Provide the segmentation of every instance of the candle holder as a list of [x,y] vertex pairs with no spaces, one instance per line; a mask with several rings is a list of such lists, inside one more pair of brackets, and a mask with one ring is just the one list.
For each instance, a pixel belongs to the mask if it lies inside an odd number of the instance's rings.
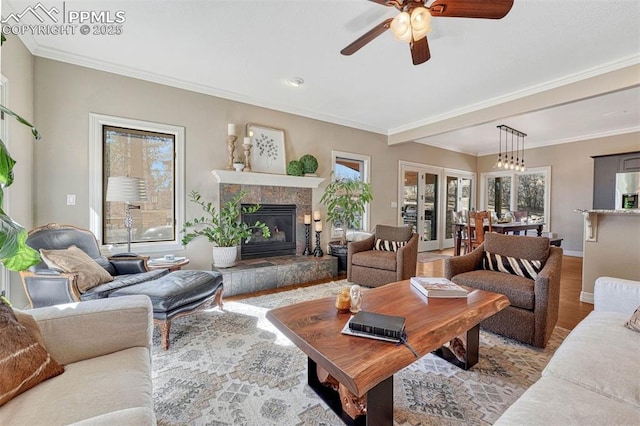
[[315,231],[316,239],[316,245],[313,253],[315,257],[322,257],[324,254],[323,250],[321,249],[320,242],[320,237],[321,231]]
[[233,164],[234,160],[235,142],[237,140],[237,136],[233,135],[228,135],[227,138],[228,157],[228,161],[227,170],[234,170]]
[[243,143],[244,153],[245,159],[245,163],[243,171],[247,172],[251,171],[250,154],[252,146],[252,144],[250,143]]
[[305,248],[302,254],[306,256],[311,255],[310,230],[311,224],[306,224],[305,222]]

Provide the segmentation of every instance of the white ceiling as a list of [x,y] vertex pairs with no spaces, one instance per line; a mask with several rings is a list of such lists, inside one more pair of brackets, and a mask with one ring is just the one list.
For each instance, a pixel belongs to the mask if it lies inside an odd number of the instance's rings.
[[[412,66],[408,45],[395,41],[388,31],[351,56],[340,56],[339,51],[373,26],[397,13],[395,9],[364,0],[102,1],[40,1],[45,8],[63,11],[125,11],[122,35],[21,35],[23,41],[33,54],[152,81],[400,138],[407,131],[415,130],[410,140],[477,155],[497,152],[498,124],[506,124],[528,134],[526,148],[617,134],[640,131],[640,81],[613,93],[593,87],[593,95],[585,100],[558,96],[554,106],[522,108],[516,114],[502,113],[483,120],[459,120],[458,127],[441,132],[431,130],[444,121],[529,95],[640,64],[640,2],[633,0],[515,0],[512,10],[501,20],[434,18],[429,41],[432,58],[424,64]],[[38,1],[2,0],[2,17],[7,18],[10,12],[20,13]],[[296,89],[285,82],[292,76],[302,77],[306,83]],[[29,12],[20,18],[20,23],[40,23]]]

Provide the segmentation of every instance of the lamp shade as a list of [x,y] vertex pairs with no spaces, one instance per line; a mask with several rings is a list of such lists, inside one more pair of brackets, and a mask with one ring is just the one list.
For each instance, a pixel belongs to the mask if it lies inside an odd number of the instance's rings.
[[411,24],[413,39],[415,42],[425,37],[431,30],[430,24],[431,20],[431,16],[429,12],[426,8],[420,7],[416,7],[411,13]]
[[145,180],[141,178],[131,177],[109,177],[108,179],[107,188],[106,201],[127,202],[133,202],[144,201],[147,199],[146,186]]
[[412,34],[411,31],[411,20],[410,15],[406,12],[402,12],[393,19],[391,23],[390,28],[395,38],[402,41],[409,42],[411,41]]

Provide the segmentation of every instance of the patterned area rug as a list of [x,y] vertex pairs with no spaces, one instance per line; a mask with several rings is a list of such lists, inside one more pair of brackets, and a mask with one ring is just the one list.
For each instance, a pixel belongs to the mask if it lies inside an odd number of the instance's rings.
[[[216,308],[176,320],[172,326],[170,349],[164,352],[160,347],[158,330],[154,335],[153,362],[154,395],[156,413],[159,425],[342,425],[341,421],[306,384],[306,356],[264,318],[267,309],[311,299],[336,295],[346,280],[321,285],[224,303],[224,312]],[[567,330],[556,328],[547,349],[541,350],[483,331],[480,336],[480,360],[470,371],[464,371],[433,355],[423,357],[394,376],[394,425],[490,425],[535,381],[557,347],[568,334]]]

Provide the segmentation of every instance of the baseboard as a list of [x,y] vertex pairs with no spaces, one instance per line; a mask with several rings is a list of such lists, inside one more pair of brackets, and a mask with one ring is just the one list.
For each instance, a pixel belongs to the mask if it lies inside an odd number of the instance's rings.
[[587,303],[594,304],[594,297],[593,293],[589,293],[587,292],[581,291],[580,296],[580,301],[583,302]]
[[578,257],[582,258],[583,256],[583,252],[581,251],[577,251],[563,250],[563,255],[573,257]]

